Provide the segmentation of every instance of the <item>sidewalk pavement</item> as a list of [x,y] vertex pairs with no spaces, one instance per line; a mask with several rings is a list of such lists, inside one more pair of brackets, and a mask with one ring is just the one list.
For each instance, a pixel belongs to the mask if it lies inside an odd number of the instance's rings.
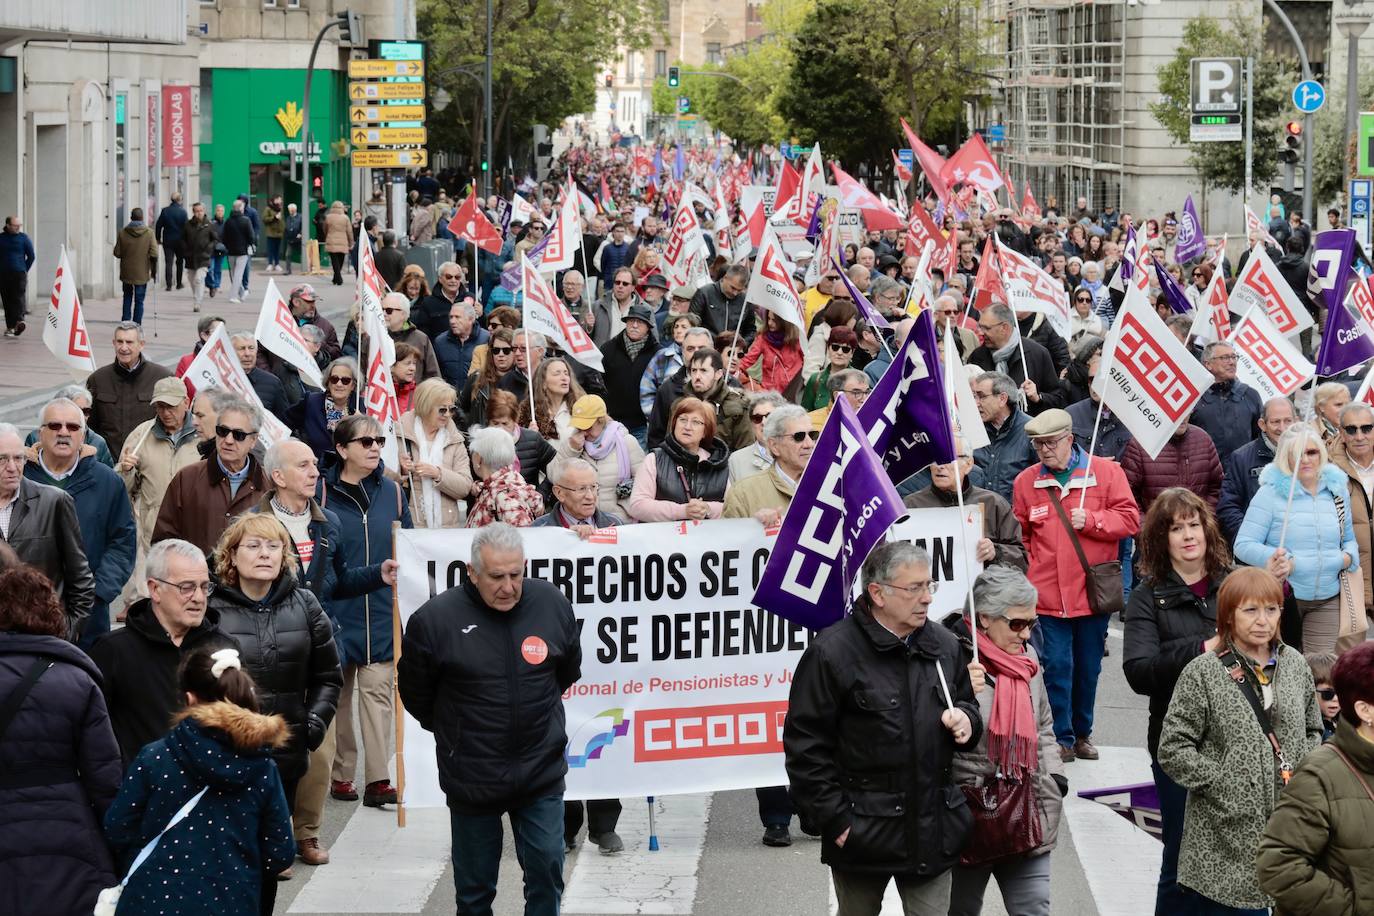
[[[197,322],[207,314],[224,317],[229,333],[255,328],[269,278],[275,281],[283,297],[297,284],[309,281],[319,297],[318,311],[334,324],[342,341],[355,292],[355,280],[347,273],[343,286],[331,286],[329,274],[301,275],[265,274],[255,270],[251,276],[249,294],[242,304],[230,303],[222,286],[219,296],[203,299],[201,314],[194,313],[190,286],[170,292],[150,284],[144,305],[145,358],[172,369],[181,355],[191,351],[197,339]],[[30,309],[25,333],[17,338],[0,338],[0,422],[11,422],[26,430],[35,425],[38,408],[59,388],[85,379],[65,368],[45,347],[42,336],[48,301],[44,281],[31,277],[30,282],[40,284],[39,302]],[[112,339],[115,325],[119,323],[122,302],[120,298],[83,301],[82,306],[97,368],[113,361]]]

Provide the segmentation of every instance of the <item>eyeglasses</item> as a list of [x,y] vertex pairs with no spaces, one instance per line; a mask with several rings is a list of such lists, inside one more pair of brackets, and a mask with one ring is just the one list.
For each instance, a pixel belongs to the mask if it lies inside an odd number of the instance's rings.
[[631,286],[634,284],[629,281],[621,281],[617,280],[612,284],[615,286]]
[[1368,424],[1352,425],[1344,425],[1342,428],[1345,434],[1352,436],[1359,434],[1369,435],[1372,432],[1374,432],[1374,422]]
[[231,437],[238,442],[243,442],[248,438],[256,435],[256,431],[249,431],[232,428],[221,425],[216,425],[215,430],[216,436],[222,439]]
[[440,276],[440,280],[454,280],[461,279],[461,274],[447,273]]
[[70,433],[74,433],[80,431],[83,427],[81,424],[68,422],[51,421],[44,424],[45,428],[54,432],[61,432],[64,430]]
[[1076,297],[1075,301],[1083,303],[1092,303],[1092,298],[1088,296],[1083,296],[1081,297]]
[[239,548],[254,553],[264,550],[273,554],[281,552],[284,548],[283,542],[279,540],[244,540],[239,543]]
[[985,332],[986,332],[1008,323],[1004,321],[997,321],[990,324],[985,324],[980,321],[978,323],[978,327]]
[[1067,433],[1062,435],[1051,438],[1032,439],[1032,446],[1039,452],[1050,451],[1056,448],[1068,438],[1072,435]]
[[328,384],[333,385],[351,385],[354,380],[352,376],[341,376],[331,375],[328,379]]
[[816,430],[811,430],[799,431],[786,435],[785,438],[789,438],[795,443],[801,443],[808,438],[813,442],[817,441],[820,433]]
[[867,388],[861,389],[847,389],[842,389],[844,394],[856,399],[863,400],[867,398],[871,393],[871,389]]
[[496,347],[494,346],[490,348],[493,355],[507,355],[513,352],[514,348],[509,346],[505,347]]
[[594,484],[575,487],[567,487],[560,484],[554,484],[555,488],[581,496],[584,495],[592,495],[599,492],[599,484]]
[[1207,361],[1211,362],[1233,363],[1238,361],[1238,356],[1234,354],[1227,355],[1213,356]]
[[1015,633],[1020,633],[1032,629],[1038,622],[1038,618],[1023,619],[1017,618],[1003,618],[1011,631]]
[[852,346],[845,344],[830,344],[829,348],[834,351],[841,354],[848,354],[852,352]]
[[402,313],[406,310],[401,309],[392,307],[393,308],[383,308],[384,314],[389,315],[397,313]]
[[1315,692],[1318,697],[1322,700],[1328,702],[1334,701],[1337,697],[1336,689],[1328,687],[1329,688],[1318,688]]
[[683,416],[678,418],[675,425],[682,425],[690,428],[695,427],[705,427],[705,421],[699,417]]
[[364,448],[369,449],[375,446],[381,448],[385,446],[386,440],[386,436],[361,436],[350,439],[348,444],[357,443],[361,444]]
[[921,583],[914,586],[903,586],[888,582],[881,582],[880,584],[888,588],[900,590],[914,597],[920,597],[923,595],[934,595],[938,590],[938,583],[932,581]]
[[204,592],[207,598],[212,594],[216,587],[214,583],[208,581],[198,582],[187,581],[178,583],[174,583],[164,579],[153,577],[153,580],[176,590],[180,597],[184,600],[189,600],[198,592]]
[[754,424],[760,424],[764,422],[771,413],[772,412],[758,413],[751,413],[751,419]]

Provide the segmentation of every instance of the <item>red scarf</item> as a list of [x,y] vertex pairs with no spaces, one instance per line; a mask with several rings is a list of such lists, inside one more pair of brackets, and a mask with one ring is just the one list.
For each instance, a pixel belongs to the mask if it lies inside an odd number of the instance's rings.
[[1004,773],[1036,770],[1038,757],[1038,733],[1035,710],[1031,701],[1030,681],[1038,671],[1038,664],[1026,654],[1013,655],[996,646],[989,638],[979,638],[979,650],[981,663],[996,679],[991,714],[988,724],[987,751],[989,759]]

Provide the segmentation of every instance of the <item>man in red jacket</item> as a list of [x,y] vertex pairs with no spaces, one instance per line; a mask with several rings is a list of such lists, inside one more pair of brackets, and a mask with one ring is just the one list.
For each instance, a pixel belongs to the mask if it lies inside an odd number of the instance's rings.
[[1074,442],[1071,417],[1065,410],[1048,409],[1028,423],[1025,431],[1041,462],[1022,470],[1013,484],[1013,512],[1022,526],[1029,562],[1028,578],[1038,591],[1037,613],[1044,645],[1041,653],[1046,691],[1053,711],[1055,732],[1063,760],[1099,758],[1091,739],[1096,692],[1109,618],[1092,613],[1086,596],[1085,573],[1072,540],[1077,537],[1089,566],[1118,559],[1120,541],[1137,533],[1140,513],[1122,468],[1110,459],[1089,456]]

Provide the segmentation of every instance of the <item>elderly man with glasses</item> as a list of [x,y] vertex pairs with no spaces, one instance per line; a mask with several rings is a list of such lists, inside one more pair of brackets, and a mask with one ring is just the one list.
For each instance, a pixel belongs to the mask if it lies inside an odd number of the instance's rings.
[[1029,561],[1029,579],[1038,591],[1037,605],[1043,638],[1042,658],[1045,683],[1055,721],[1055,733],[1062,760],[1097,759],[1099,753],[1091,741],[1095,700],[1109,617],[1094,613],[1088,603],[1085,572],[1075,543],[1079,544],[1089,566],[1118,560],[1121,540],[1137,533],[1140,515],[1124,471],[1112,460],[1099,457],[1091,460],[1074,440],[1069,413],[1054,408],[1033,419],[1024,429],[1040,461],[1018,474],[1013,491],[1012,509],[1024,532]]
[[1367,613],[1374,604],[1374,585],[1371,581],[1371,546],[1374,542],[1374,477],[1374,410],[1362,400],[1345,405],[1338,417],[1339,439],[1330,450],[1330,461],[1347,474],[1349,495],[1347,503],[1360,553],[1360,565],[1365,583],[1364,595]]
[[1014,380],[1023,397],[1027,412],[1034,417],[1046,410],[1066,406],[1067,395],[1062,386],[1051,354],[1039,343],[1020,330],[1015,314],[1005,303],[993,303],[982,311],[977,323],[984,336],[984,343],[969,354],[968,362],[985,370],[1000,372]]
[[1263,405],[1260,393],[1237,379],[1238,359],[1234,346],[1230,342],[1221,341],[1208,344],[1203,351],[1201,362],[1213,376],[1214,382],[1203,394],[1193,411],[1191,421],[1210,435],[1223,464],[1232,453],[1255,438],[1257,433],[1257,422],[1263,414]]
[[215,428],[214,449],[203,459],[177,472],[168,485],[151,538],[153,543],[172,538],[188,541],[209,555],[233,518],[247,511],[260,500],[269,486],[259,459],[253,455],[262,423],[260,408],[245,401],[234,400],[220,410]]

